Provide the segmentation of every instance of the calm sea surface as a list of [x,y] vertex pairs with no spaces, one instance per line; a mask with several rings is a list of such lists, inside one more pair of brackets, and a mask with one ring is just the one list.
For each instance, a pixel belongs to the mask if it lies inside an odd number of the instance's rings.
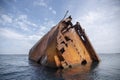
[[0,55],[0,80],[120,80],[120,54],[100,54],[99,56],[101,60],[101,61],[98,65],[96,64],[88,64],[84,66],[78,66],[70,69],[60,70],[53,69],[40,66],[40,65],[35,63],[28,60],[28,56],[26,55]]

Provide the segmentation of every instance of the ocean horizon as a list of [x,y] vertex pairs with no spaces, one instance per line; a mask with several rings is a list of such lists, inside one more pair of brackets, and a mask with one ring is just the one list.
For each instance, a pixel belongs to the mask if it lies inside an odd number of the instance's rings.
[[102,54],[98,54],[100,59],[100,63],[98,64],[92,64],[88,63],[88,64],[84,66],[79,66],[81,65],[68,69],[55,69],[47,67],[41,66],[41,65],[34,62],[28,59],[28,54],[0,54],[0,80],[120,80],[120,63],[119,65],[120,57],[120,53],[107,54],[101,53]]

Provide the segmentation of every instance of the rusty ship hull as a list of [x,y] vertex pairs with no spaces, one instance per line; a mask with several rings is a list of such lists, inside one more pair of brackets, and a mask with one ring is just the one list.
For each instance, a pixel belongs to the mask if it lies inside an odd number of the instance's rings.
[[[87,63],[98,62],[99,62],[99,59],[96,52],[95,51],[90,41],[85,32],[80,25],[81,24],[76,23],[76,25],[72,25],[71,20],[71,19],[67,18],[63,20],[62,20],[55,26],[46,34],[31,48],[29,54],[29,58],[30,60],[34,60],[35,62],[39,63],[44,66],[47,66],[55,68],[61,68],[59,67],[67,68],[72,67],[79,64],[82,65],[86,65]],[[78,29],[75,28],[77,25]],[[80,26],[80,30],[79,28]]]

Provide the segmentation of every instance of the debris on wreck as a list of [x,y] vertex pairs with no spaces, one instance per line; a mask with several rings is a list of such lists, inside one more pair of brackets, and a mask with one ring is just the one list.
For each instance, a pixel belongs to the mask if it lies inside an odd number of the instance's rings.
[[74,26],[71,21],[72,19],[70,15],[68,18],[62,20],[55,26],[45,35],[30,49],[29,55],[29,59],[41,64],[42,65],[55,68],[61,68],[59,67],[65,68],[69,68],[79,64],[80,65],[85,65],[89,63],[98,62],[99,62],[99,59],[94,49],[85,32],[82,28],[79,22],[76,22],[76,23]]

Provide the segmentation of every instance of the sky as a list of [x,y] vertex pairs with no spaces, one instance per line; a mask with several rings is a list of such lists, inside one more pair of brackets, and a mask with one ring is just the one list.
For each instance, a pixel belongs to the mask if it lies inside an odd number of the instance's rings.
[[64,16],[67,10],[69,10],[69,12],[67,16],[71,15],[73,19],[72,21],[74,25],[76,21],[80,22],[81,25],[85,30],[93,46],[98,54],[103,53],[120,53],[120,36],[119,38],[120,32],[120,0],[0,0],[0,54],[28,54],[30,49],[38,40],[42,38],[42,36],[46,34],[51,28],[59,23],[59,22]]

